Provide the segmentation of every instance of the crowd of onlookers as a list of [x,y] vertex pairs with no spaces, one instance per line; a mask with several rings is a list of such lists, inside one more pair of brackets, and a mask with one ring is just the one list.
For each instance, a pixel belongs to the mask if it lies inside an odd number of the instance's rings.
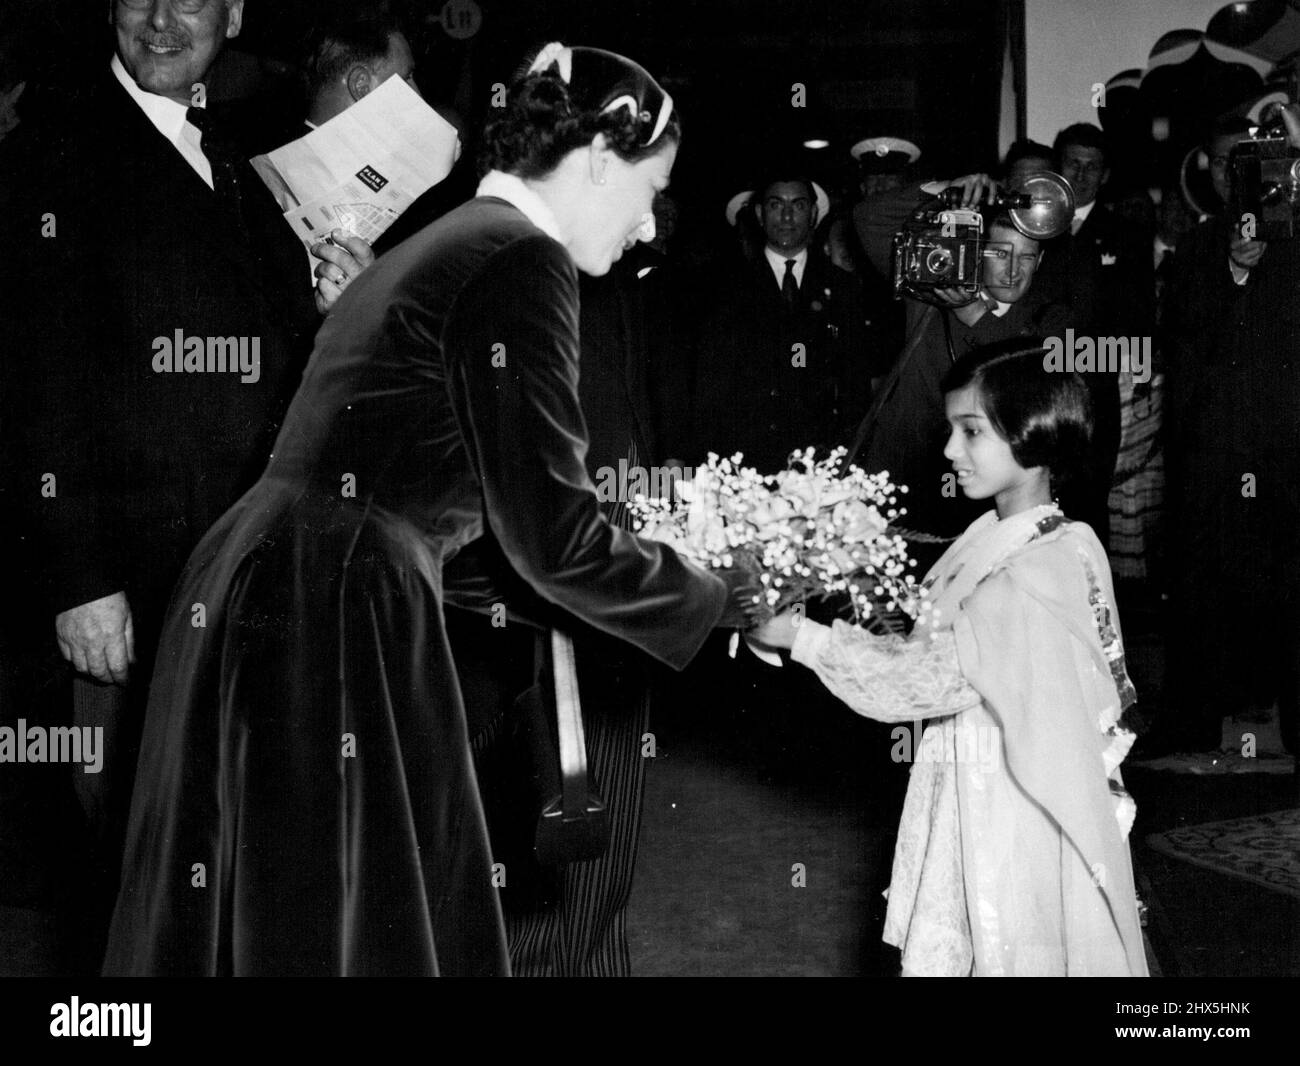
[[[723,290],[705,311],[695,350],[697,426],[728,428],[769,465],[784,448],[810,443],[809,426],[826,427],[832,441],[857,446],[856,461],[909,485],[909,522],[921,530],[954,537],[973,516],[940,455],[945,427],[938,381],[951,361],[973,346],[1018,335],[1094,342],[1096,352],[1128,353],[1084,372],[1096,424],[1088,467],[1059,493],[1068,515],[1088,522],[1107,546],[1122,600],[1153,641],[1164,671],[1145,663],[1142,752],[1208,752],[1220,749],[1224,717],[1259,717],[1276,703],[1282,741],[1294,755],[1300,625],[1296,443],[1300,398],[1294,366],[1300,343],[1293,290],[1300,277],[1300,254],[1294,241],[1262,241],[1232,215],[1229,159],[1234,147],[1251,136],[1252,122],[1234,112],[1214,120],[1201,154],[1213,188],[1213,203],[1192,205],[1174,179],[1143,190],[1109,188],[1113,148],[1102,129],[1085,123],[1064,128],[1049,145],[1019,140],[1006,153],[999,173],[922,184],[907,156],[889,180],[863,179],[862,196],[837,202],[818,227],[817,186],[792,165],[759,190],[751,223],[742,208],[736,225],[744,251],[727,280],[758,278],[747,300],[739,284]],[[1012,190],[1041,170],[1063,174],[1073,190],[1074,212],[1067,231],[1042,242],[1022,233],[1005,212],[985,212],[986,238],[1011,251],[987,263],[980,297],[940,289],[927,299],[890,300],[892,236],[921,201],[955,184],[968,202],[989,199],[989,185]],[[809,417],[807,402],[791,383],[784,421],[726,413],[724,397],[743,396],[739,409],[752,413],[781,392],[762,376],[787,365],[791,336],[762,322],[781,306],[780,261],[794,250],[789,237],[811,212],[808,261],[827,260],[830,275],[860,302],[853,319],[866,343],[843,355],[829,347],[819,417]],[[871,393],[831,388],[845,370],[838,357],[872,380]],[[849,301],[830,287],[809,295],[824,313]],[[781,320],[802,337],[819,333],[788,315]],[[723,448],[704,435],[694,446]],[[849,254],[836,253],[849,236]]]

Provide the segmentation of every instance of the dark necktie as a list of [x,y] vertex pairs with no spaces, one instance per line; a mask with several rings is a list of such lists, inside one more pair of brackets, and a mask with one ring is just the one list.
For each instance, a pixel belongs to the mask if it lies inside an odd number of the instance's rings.
[[796,259],[785,259],[785,272],[783,277],[781,289],[783,301],[787,310],[793,311],[796,307],[798,291],[798,285],[794,273]]
[[242,230],[246,228],[243,214],[239,170],[243,155],[235,143],[223,135],[220,127],[208,110],[191,106],[187,110],[186,119],[201,132],[200,147],[211,166],[214,190],[219,204],[223,207]]

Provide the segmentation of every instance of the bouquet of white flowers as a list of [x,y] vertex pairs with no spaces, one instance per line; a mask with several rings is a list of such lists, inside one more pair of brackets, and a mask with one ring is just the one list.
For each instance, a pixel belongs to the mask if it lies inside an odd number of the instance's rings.
[[778,612],[812,598],[843,596],[854,625],[867,626],[901,614],[917,618],[924,597],[910,570],[915,564],[906,551],[909,537],[895,525],[905,511],[897,506],[898,496],[908,490],[892,484],[887,473],[868,474],[856,467],[841,468],[847,449],[838,448],[819,461],[811,448],[792,454],[788,469],[767,477],[743,465],[741,453],[724,459],[710,452],[706,464],[696,468],[694,480],[675,483],[673,499],[634,498],[629,508],[638,533],[668,544],[690,560],[706,568],[741,567],[757,572],[769,607]]

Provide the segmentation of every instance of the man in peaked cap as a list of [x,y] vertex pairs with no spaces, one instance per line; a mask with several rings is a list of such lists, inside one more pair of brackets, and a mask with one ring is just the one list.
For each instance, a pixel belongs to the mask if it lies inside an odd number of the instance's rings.
[[905,169],[917,162],[922,152],[912,141],[890,136],[878,136],[864,139],[851,146],[850,155],[858,164],[860,175],[860,188],[864,197],[903,185]]
[[767,472],[783,468],[792,450],[814,444],[840,444],[868,403],[870,374],[866,367],[866,318],[860,285],[853,275],[833,265],[814,236],[830,202],[822,188],[797,167],[777,165],[757,185],[753,204],[740,210],[750,212],[762,227],[763,249],[751,264],[738,263],[733,275],[720,279],[703,315],[696,401],[696,459],[711,450],[726,454],[743,450],[747,462]]

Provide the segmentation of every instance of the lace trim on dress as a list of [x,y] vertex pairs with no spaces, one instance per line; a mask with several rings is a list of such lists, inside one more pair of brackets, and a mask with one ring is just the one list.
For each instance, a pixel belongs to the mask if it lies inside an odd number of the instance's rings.
[[825,642],[812,665],[829,691],[856,712],[882,722],[911,721],[955,714],[980,702],[980,696],[967,682],[959,669],[955,637],[951,629],[928,633],[928,638],[874,635],[837,619],[833,624],[831,639]]

